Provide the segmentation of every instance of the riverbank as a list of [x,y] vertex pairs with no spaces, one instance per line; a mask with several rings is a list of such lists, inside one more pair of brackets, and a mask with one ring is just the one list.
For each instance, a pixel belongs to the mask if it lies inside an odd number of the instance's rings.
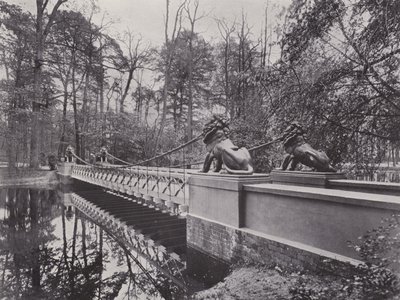
[[246,300],[250,299],[255,300],[263,300],[267,299],[274,300],[326,299],[355,300],[360,298],[358,293],[349,294],[346,290],[343,290],[343,278],[326,275],[309,274],[298,272],[287,273],[278,267],[272,268],[254,265],[244,265],[234,267],[231,273],[222,281],[209,289],[201,291],[193,295],[193,299],[199,300],[224,299],[222,300],[241,299]]

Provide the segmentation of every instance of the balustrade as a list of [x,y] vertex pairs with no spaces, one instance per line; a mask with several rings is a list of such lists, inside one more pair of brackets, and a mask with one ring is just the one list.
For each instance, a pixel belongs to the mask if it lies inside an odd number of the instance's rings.
[[147,205],[168,207],[173,213],[184,213],[188,211],[189,199],[188,180],[193,170],[160,168],[150,167],[132,167],[128,169],[109,168],[84,165],[74,165],[72,172],[72,177],[92,184],[101,186],[114,191],[143,198]]

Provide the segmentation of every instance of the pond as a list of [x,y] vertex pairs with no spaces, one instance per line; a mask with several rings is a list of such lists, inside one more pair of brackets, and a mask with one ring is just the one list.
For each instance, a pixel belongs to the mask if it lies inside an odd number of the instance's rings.
[[0,299],[179,299],[186,298],[191,289],[198,289],[203,285],[187,278],[186,288],[182,288],[171,280],[153,264],[129,248],[109,230],[72,205],[67,194],[55,189],[15,188],[1,188],[0,193]]

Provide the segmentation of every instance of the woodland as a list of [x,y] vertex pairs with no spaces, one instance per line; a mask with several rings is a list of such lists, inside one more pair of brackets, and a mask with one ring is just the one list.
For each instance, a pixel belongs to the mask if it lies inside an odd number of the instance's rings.
[[[268,19],[268,11],[273,5],[266,1],[264,26],[261,31],[252,26],[244,12],[231,21],[211,17],[201,9],[201,1],[181,0],[173,10],[169,0],[159,9],[164,11],[164,40],[161,46],[150,46],[133,27],[117,36],[109,34],[110,21],[93,17],[102,11],[95,1],[82,10],[70,5],[71,0],[36,0],[36,11],[32,13],[5,1],[0,1],[0,139],[1,160],[8,162],[9,169],[26,164],[36,169],[49,154],[61,159],[67,146],[72,144],[78,157],[88,160],[104,146],[115,156],[132,163],[157,155],[192,139],[200,133],[204,124],[213,113],[225,114],[231,121],[231,137],[237,145],[249,147],[273,140],[293,121],[301,123],[307,131],[307,139],[315,148],[324,150],[338,169],[349,166],[354,170],[370,170],[381,164],[396,166],[399,161],[400,137],[400,0],[293,0],[290,6],[280,9],[273,24]],[[280,145],[274,145],[253,152],[257,171],[269,171],[279,164],[283,151]],[[217,22],[219,39],[208,39],[197,29],[200,22]],[[205,150],[199,141],[184,153],[186,162],[197,161]]]

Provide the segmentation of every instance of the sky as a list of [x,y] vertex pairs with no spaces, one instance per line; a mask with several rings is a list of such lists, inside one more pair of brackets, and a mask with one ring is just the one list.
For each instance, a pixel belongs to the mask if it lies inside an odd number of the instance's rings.
[[[95,22],[99,24],[103,18],[105,23],[113,23],[108,28],[109,33],[113,35],[123,34],[128,28],[137,35],[141,35],[143,40],[149,43],[153,46],[158,46],[162,44],[164,39],[164,23],[166,8],[166,0],[94,0],[101,11],[95,17]],[[268,18],[270,24],[274,24],[276,20],[276,16],[282,7],[287,7],[291,2],[291,0],[199,0],[199,10],[198,15],[205,15],[196,25],[196,31],[208,39],[219,39],[219,34],[215,19],[224,19],[229,23],[241,19],[242,10],[243,11],[253,32],[257,35],[259,34],[263,25],[265,8],[268,2]],[[25,9],[35,13],[36,9],[36,0],[9,0],[6,2],[19,5]],[[82,6],[88,6],[89,0],[69,0],[69,5],[83,11]],[[170,0],[170,19],[173,19],[174,13],[182,0]],[[56,0],[50,0],[50,6],[51,8]]]

